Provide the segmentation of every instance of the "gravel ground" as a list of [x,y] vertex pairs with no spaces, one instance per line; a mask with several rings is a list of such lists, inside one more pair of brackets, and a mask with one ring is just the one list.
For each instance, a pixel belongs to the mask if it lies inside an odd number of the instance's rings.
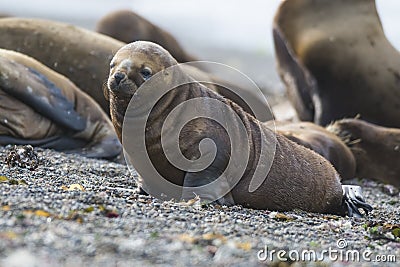
[[[164,266],[257,266],[261,264],[281,266],[342,266],[357,265],[361,266],[380,265],[376,262],[354,261],[330,261],[328,256],[324,261],[313,262],[303,261],[291,262],[289,255],[296,258],[295,249],[301,254],[303,250],[315,251],[319,255],[330,248],[339,251],[344,255],[349,251],[356,250],[361,253],[366,253],[373,261],[378,255],[388,258],[393,254],[398,263],[384,263],[388,266],[397,266],[400,261],[400,226],[399,193],[397,189],[368,181],[351,181],[363,186],[366,199],[375,208],[371,214],[361,219],[309,213],[298,211],[281,213],[246,209],[239,206],[229,207],[202,204],[198,201],[187,203],[161,202],[151,197],[138,195],[133,191],[136,187],[135,181],[126,166],[101,160],[86,159],[76,155],[69,155],[48,150],[36,149],[31,154],[37,153],[39,159],[26,162],[16,159],[14,149],[10,146],[0,149],[0,266],[8,266]],[[256,254],[266,247],[270,250],[285,250],[287,262],[280,262],[275,252],[273,260],[260,261]],[[343,249],[338,249],[343,244],[348,245]],[[14,158],[8,155],[14,150]],[[16,161],[21,166],[12,166]],[[38,167],[34,170],[36,161]]]

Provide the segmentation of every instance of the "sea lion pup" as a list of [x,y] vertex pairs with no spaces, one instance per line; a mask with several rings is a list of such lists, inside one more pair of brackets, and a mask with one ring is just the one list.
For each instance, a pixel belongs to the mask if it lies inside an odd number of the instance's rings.
[[0,20],[0,48],[3,48],[20,52],[34,58],[48,67],[65,76],[88,94],[108,113],[109,111],[108,101],[105,100],[103,93],[103,83],[107,80],[108,74],[108,66],[113,54],[125,44],[107,36],[67,24],[53,21],[37,19],[13,18],[5,18]]
[[322,156],[330,162],[338,172],[343,179],[350,179],[355,177],[356,163],[352,152],[339,137],[325,128],[310,122],[293,122],[270,121],[263,124],[272,129],[276,129],[277,132],[292,141],[300,145],[307,147]]
[[359,114],[367,121],[384,126],[400,128],[400,56],[398,52],[386,38],[377,12],[374,0],[333,1],[315,0],[287,0],[282,2],[275,16],[273,33],[279,73],[287,88],[287,93],[301,120],[313,121],[321,125],[326,125],[336,120],[355,116]]
[[349,146],[356,160],[356,176],[362,178],[366,178],[378,180],[382,182],[391,184],[400,188],[400,129],[391,128],[387,128],[376,125],[357,119],[345,119],[336,122],[326,128],[341,137],[345,143]]
[[189,55],[179,44],[177,40],[168,32],[155,25],[143,17],[130,10],[118,10],[110,13],[105,16],[98,21],[96,27],[96,31],[114,38],[125,43],[129,43],[140,40],[153,42],[160,45],[169,51],[178,62],[187,62],[196,60],[193,56]]
[[[150,115],[146,121],[146,130],[145,135],[146,151],[135,151],[143,158],[146,152],[154,166],[161,175],[172,183],[189,187],[202,186],[216,180],[228,164],[231,151],[230,144],[232,140],[219,122],[202,117],[194,118],[184,125],[179,134],[179,151],[188,159],[197,159],[200,155],[199,146],[202,140],[209,139],[213,140],[217,150],[214,160],[206,169],[196,172],[179,169],[168,161],[161,143],[161,129],[169,114],[180,104],[195,99],[201,101],[202,106],[211,109],[217,109],[215,102],[225,104],[236,119],[225,123],[234,124],[234,130],[241,122],[249,139],[242,142],[250,151],[243,176],[228,194],[217,200],[228,205],[237,204],[256,209],[268,209],[284,211],[298,209],[314,212],[356,215],[360,215],[359,208],[368,211],[372,209],[363,199],[361,195],[345,185],[343,191],[338,174],[331,164],[321,156],[310,150],[291,141],[263,125],[237,105],[197,82],[182,85],[177,88],[171,87],[175,79],[187,76],[179,67],[170,71],[169,67],[177,65],[177,61],[164,49],[159,45],[149,42],[138,41],[125,46],[116,53],[111,62],[108,83],[112,122],[121,141],[122,137],[122,128],[127,107],[132,98],[145,81],[151,82],[151,76],[160,72],[160,83],[169,88],[174,88],[162,97],[152,109]],[[252,176],[258,164],[265,164],[257,161],[266,155],[260,155],[260,145],[263,141],[268,144],[276,141],[276,150],[274,160],[267,177],[257,177],[263,179],[261,184],[251,192],[249,188]],[[212,200],[219,193],[221,188],[214,188],[199,197]],[[144,105],[151,100],[133,98],[134,104]],[[195,195],[183,194],[182,199],[188,199]],[[224,177],[230,182],[231,177]],[[125,134],[125,138],[130,138]]]
[[32,58],[16,52],[0,49],[0,145],[13,144],[29,144],[46,148],[52,148],[56,150],[77,153],[87,157],[113,159],[121,154],[122,148],[114,131],[113,126],[108,117],[98,104],[66,78],[50,69]]

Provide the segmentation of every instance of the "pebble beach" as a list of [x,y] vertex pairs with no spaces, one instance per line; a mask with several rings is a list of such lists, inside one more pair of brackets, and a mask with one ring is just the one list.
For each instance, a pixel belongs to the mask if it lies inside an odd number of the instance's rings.
[[[0,266],[179,266],[350,266],[382,266],[377,260],[386,259],[385,266],[397,266],[400,259],[400,228],[399,189],[366,180],[354,180],[345,182],[362,185],[366,199],[375,209],[363,218],[353,218],[322,214],[308,213],[303,211],[281,212],[246,209],[240,206],[227,207],[202,203],[200,199],[179,203],[171,201],[163,202],[149,196],[136,194],[135,173],[131,173],[125,165],[35,148],[32,153],[35,157],[30,159],[10,157],[14,152],[25,148],[8,146],[0,150]],[[340,250],[343,255],[348,251],[358,251],[360,259],[340,257]],[[315,251],[315,258],[300,259],[302,251]],[[323,250],[338,250],[337,258],[322,255]],[[279,258],[271,250],[287,252]],[[362,252],[370,256],[362,259]],[[27,164],[33,161],[38,165]]]

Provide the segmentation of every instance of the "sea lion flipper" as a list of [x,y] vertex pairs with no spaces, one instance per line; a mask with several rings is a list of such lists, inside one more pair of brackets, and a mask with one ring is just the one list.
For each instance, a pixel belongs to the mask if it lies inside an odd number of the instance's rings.
[[145,191],[141,185],[139,185],[137,189],[134,191],[139,195],[149,196],[149,194]]
[[105,138],[97,142],[88,144],[84,149],[80,148],[72,150],[67,150],[66,153],[73,153],[81,155],[90,158],[94,158],[113,159],[121,155],[122,149],[119,141],[116,136],[113,136],[109,138]]
[[46,138],[40,139],[34,139],[34,140],[18,138],[10,136],[0,135],[0,145],[14,144],[15,145],[31,145],[37,147],[52,149],[59,150],[78,148],[84,145],[84,140],[74,138],[67,136],[54,136]]
[[288,43],[282,33],[276,25],[273,30],[273,34],[276,56],[278,59],[279,68],[279,73],[282,79],[287,85],[287,90],[288,97],[296,110],[301,121],[314,121],[314,104],[312,98],[312,93],[316,91],[315,87],[317,86],[315,79],[303,64],[298,61]]
[[[206,201],[212,200],[216,203],[220,205],[225,205],[229,206],[235,204],[232,196],[230,192],[226,194],[222,193],[226,187],[223,186],[229,186],[228,182],[226,178],[222,177],[215,177],[215,171],[207,170],[199,172],[187,172],[184,178],[184,188],[182,191],[182,199],[187,200],[192,199],[198,195],[200,196],[201,200]],[[213,187],[214,190],[209,190],[209,188],[199,188],[215,180],[217,178],[222,186],[218,187]],[[196,188],[195,190],[191,190],[191,188]],[[225,179],[225,183],[223,180]]]
[[360,217],[364,216],[359,212],[359,209],[362,209],[367,214],[373,209],[371,205],[367,204],[364,199],[362,193],[361,188],[360,186],[346,185],[342,185],[343,193],[343,201],[344,209],[346,209],[349,217]]
[[42,74],[30,68],[27,68],[23,65],[8,59],[2,57],[1,62],[2,75],[0,75],[0,86],[2,90],[29,106],[37,112],[53,121],[61,126],[74,131],[83,131],[86,127],[86,120],[74,110],[74,103],[68,100],[55,85]]
[[[86,119],[84,118],[74,110],[74,104],[70,101],[62,94],[60,89],[45,76],[31,68],[28,68],[38,79],[46,88],[38,87],[39,90],[32,89],[36,91],[35,94],[26,94],[29,99],[33,96],[33,104],[35,104],[35,110],[44,115],[48,117],[56,123],[75,131],[83,131],[86,127]],[[46,101],[40,100],[44,97],[48,97]]]

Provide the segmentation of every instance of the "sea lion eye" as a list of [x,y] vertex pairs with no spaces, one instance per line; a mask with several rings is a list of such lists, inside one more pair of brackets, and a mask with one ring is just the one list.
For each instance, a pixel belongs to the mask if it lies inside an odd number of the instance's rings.
[[110,69],[114,68],[116,64],[114,63],[116,62],[111,62],[110,65]]
[[145,67],[140,70],[140,75],[144,78],[142,79],[146,80],[150,78],[152,74],[152,70],[148,67]]

